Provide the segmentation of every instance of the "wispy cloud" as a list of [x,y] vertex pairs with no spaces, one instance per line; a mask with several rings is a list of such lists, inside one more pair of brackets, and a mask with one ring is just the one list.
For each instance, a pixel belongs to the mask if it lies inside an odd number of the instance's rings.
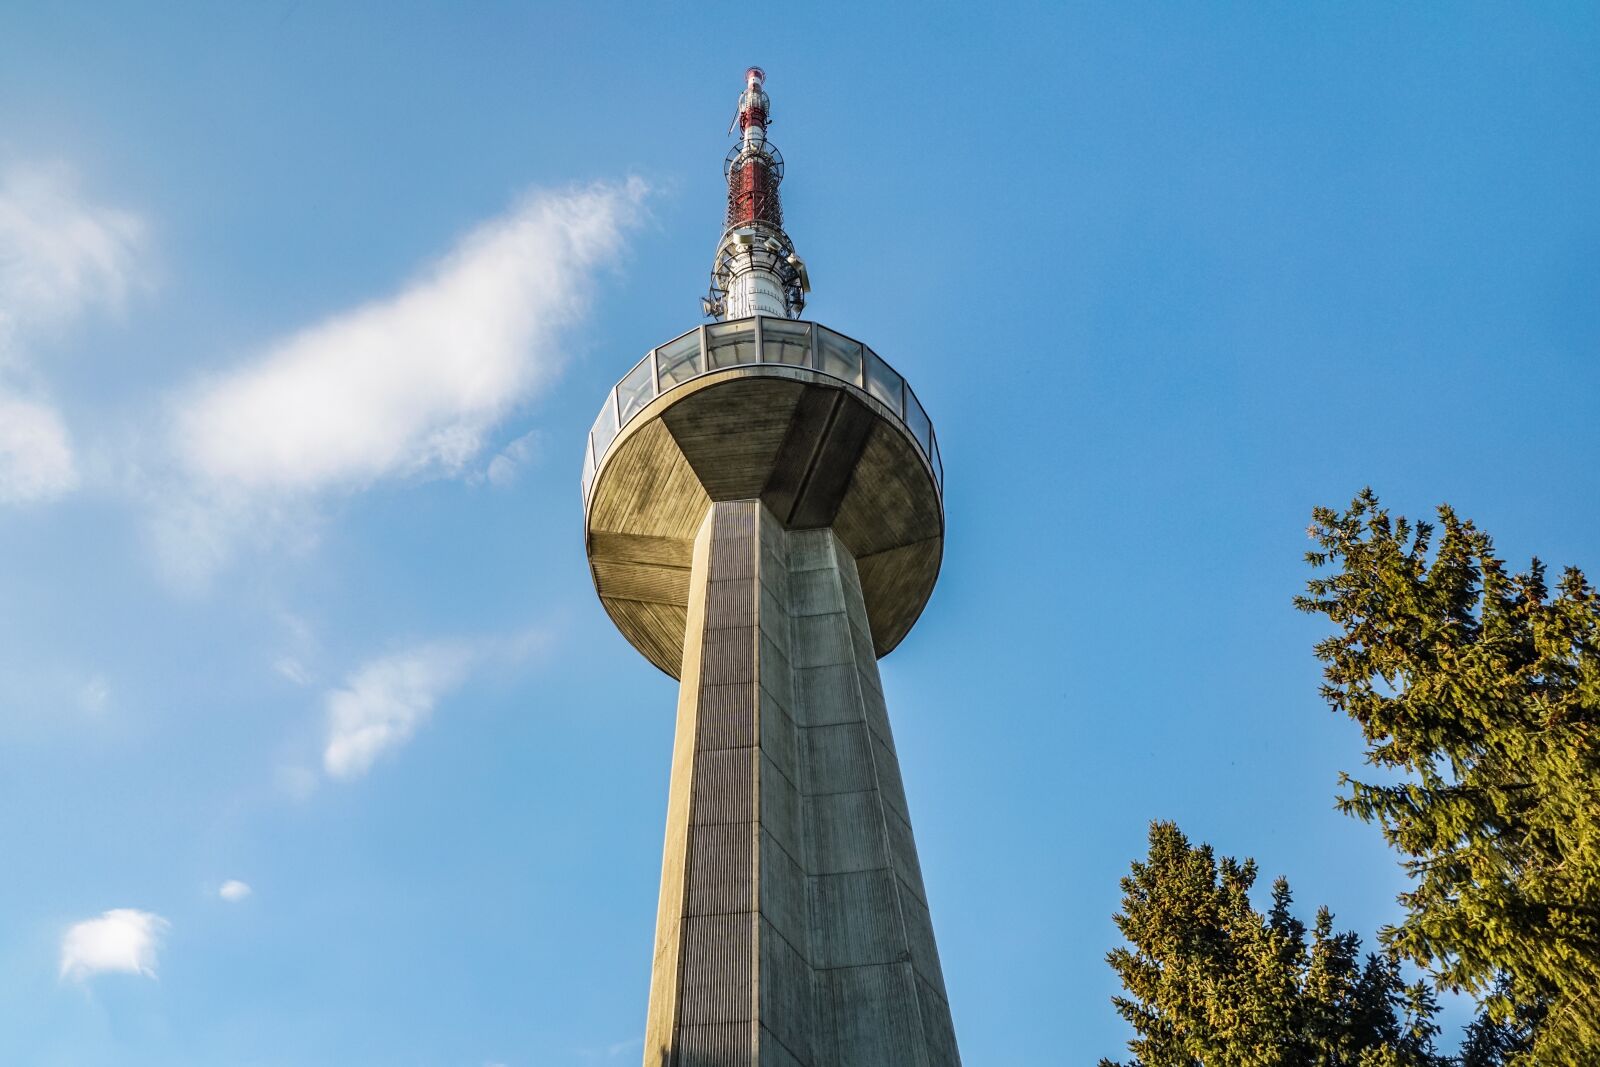
[[305,665],[297,657],[285,655],[273,661],[273,670],[282,677],[297,685],[304,686],[310,684],[312,677]]
[[135,909],[120,908],[106,911],[97,918],[85,920],[72,925],[63,936],[60,955],[60,976],[81,981],[98,973],[123,972],[154,978],[156,973],[156,958],[161,939],[171,924],[156,914]]
[[470,649],[459,644],[440,644],[417,648],[369,662],[356,670],[342,686],[326,695],[327,737],[323,757],[324,768],[333,778],[352,779],[365,774],[382,754],[407,742],[430,716],[439,698],[463,680],[474,657]]
[[349,780],[361,777],[385,754],[407,743],[432,715],[438,702],[461,685],[480,666],[521,663],[547,640],[544,630],[530,630],[508,637],[430,642],[368,661],[351,672],[342,685],[327,692],[324,699],[325,737],[322,757],[323,769],[331,778]]
[[338,313],[283,338],[235,370],[193,384],[175,397],[171,441],[185,484],[183,498],[164,509],[158,532],[178,545],[169,560],[213,568],[224,561],[235,540],[289,515],[318,493],[357,490],[387,478],[467,474],[496,424],[555,380],[568,354],[562,337],[589,305],[596,272],[617,262],[625,233],[638,217],[644,186],[633,183],[527,194],[512,210],[477,227],[400,292]]
[[62,416],[40,385],[34,359],[38,341],[90,311],[120,310],[130,292],[147,285],[146,224],[136,213],[87,201],[74,172],[63,166],[13,165],[0,170],[0,505],[31,504],[63,496],[78,487],[79,476],[70,434]]
[[511,441],[492,458],[477,481],[485,481],[495,488],[503,489],[515,484],[524,469],[538,460],[542,449],[542,435],[537,431],[531,431]]
[[188,469],[205,480],[257,490],[308,490],[366,484],[377,478],[426,471],[456,472],[483,448],[485,432],[510,409],[550,382],[564,358],[557,334],[587,307],[592,271],[613,259],[642,192],[640,187],[595,186],[576,192],[530,195],[510,213],[480,226],[413,284],[394,296],[338,314],[274,345],[257,361],[192,392],[181,407],[176,434],[180,454]]
[[112,691],[109,683],[103,676],[95,675],[87,679],[79,689],[78,700],[80,708],[91,715],[99,715],[106,711],[111,701]]
[[68,431],[58,411],[49,404],[10,393],[5,382],[0,379],[0,504],[24,504],[53,499],[72,491],[79,483],[78,471]]
[[308,620],[292,612],[280,611],[276,617],[284,632],[281,646],[272,662],[272,668],[276,674],[298,686],[308,686],[314,681],[316,673],[314,663],[318,653],[318,643],[314,629]]
[[235,903],[243,900],[251,895],[253,891],[251,886],[241,880],[231,879],[224,882],[218,890],[218,896],[223,900],[230,903]]
[[92,203],[83,196],[76,172],[62,165],[25,164],[0,169],[0,322],[36,330],[95,308],[119,310],[131,291],[149,283],[146,256],[147,225],[140,216],[128,210]]

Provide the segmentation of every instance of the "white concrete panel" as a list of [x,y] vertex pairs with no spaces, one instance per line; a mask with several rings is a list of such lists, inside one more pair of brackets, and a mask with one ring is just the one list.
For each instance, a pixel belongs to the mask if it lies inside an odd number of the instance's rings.
[[827,970],[819,974],[819,996],[831,1011],[830,1058],[825,1062],[834,1067],[931,1067],[913,979],[908,963]]
[[849,967],[899,962],[910,958],[902,921],[894,877],[886,868],[814,877],[812,881],[812,943],[813,963],[818,969]]
[[808,870],[814,875],[859,871],[890,866],[881,802],[874,791],[835,793],[802,798],[802,807],[809,835]]
[[816,794],[855,792],[874,789],[877,784],[870,738],[866,725],[861,722],[848,722],[825,726],[807,727],[803,732],[808,772],[805,784],[806,792]]
[[855,662],[855,655],[850,635],[851,629],[845,613],[836,613],[799,616],[793,620],[794,648],[794,667],[807,668]]

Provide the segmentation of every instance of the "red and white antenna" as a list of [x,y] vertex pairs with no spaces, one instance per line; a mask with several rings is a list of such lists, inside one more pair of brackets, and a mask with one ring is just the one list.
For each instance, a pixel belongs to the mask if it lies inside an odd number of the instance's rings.
[[730,132],[738,128],[740,140],[729,152],[723,165],[728,184],[728,204],[725,227],[715,258],[709,294],[702,301],[705,314],[722,319],[741,318],[756,314],[797,318],[803,308],[810,283],[804,266],[783,228],[779,188],[785,168],[781,154],[767,139],[766,131],[770,121],[770,99],[764,90],[765,74],[759,67],[750,67]]

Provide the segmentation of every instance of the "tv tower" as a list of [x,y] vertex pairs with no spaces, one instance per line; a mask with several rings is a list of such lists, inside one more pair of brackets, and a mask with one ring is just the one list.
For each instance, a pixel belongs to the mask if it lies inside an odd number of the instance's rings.
[[735,119],[739,139],[725,160],[729,204],[703,307],[711,321],[649,351],[610,392],[588,438],[582,475],[586,546],[595,587],[611,619],[639,652],[680,683],[644,1061],[645,1067],[952,1067],[960,1062],[877,662],[904,638],[924,608],[937,578],[943,546],[942,467],[932,425],[908,383],[868,346],[800,316],[811,283],[781,218],[782,157],[766,136],[772,113],[761,69],[749,69]]

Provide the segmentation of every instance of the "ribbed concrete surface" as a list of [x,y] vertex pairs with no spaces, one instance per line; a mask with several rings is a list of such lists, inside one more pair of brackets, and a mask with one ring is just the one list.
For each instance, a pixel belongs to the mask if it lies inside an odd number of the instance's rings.
[[959,1060],[855,560],[830,529],[786,531],[758,499],[713,503],[694,541],[662,885],[644,1067],[955,1067]]

